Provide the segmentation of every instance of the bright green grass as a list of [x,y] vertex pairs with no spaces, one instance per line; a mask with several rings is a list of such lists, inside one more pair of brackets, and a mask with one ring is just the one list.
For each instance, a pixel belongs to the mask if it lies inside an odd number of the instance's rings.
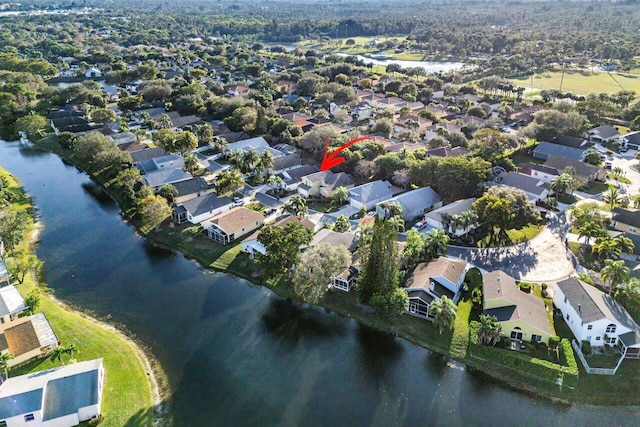
[[[596,71],[590,75],[586,75],[579,72],[572,71],[570,72],[565,72],[562,88],[562,92],[569,92],[586,95],[592,92],[613,94],[623,90],[630,90],[640,94],[640,76],[622,75],[614,73],[610,74]],[[529,76],[511,79],[515,85],[530,87],[533,83],[533,87],[539,90],[559,90],[562,73],[561,71],[548,71],[540,74],[534,74],[533,79]]]
[[[103,358],[105,367],[105,384],[102,402],[102,413],[105,417],[102,426],[123,426],[135,418],[135,425],[151,425],[153,416],[151,392],[144,366],[133,348],[125,341],[114,333],[103,328],[79,315],[64,309],[45,294],[41,301],[39,310],[45,313],[59,339],[64,345],[75,344],[80,352],[74,356],[77,361],[82,361]],[[60,362],[53,362],[47,358],[10,371],[10,377],[60,366]],[[17,210],[28,210],[30,206],[28,200],[18,186],[18,181],[0,167],[0,175],[10,183],[11,190],[19,193],[22,197],[10,208]],[[23,284],[17,286],[22,295],[27,295],[36,285],[31,275],[27,275]],[[30,249],[28,239],[24,239],[17,249]]]
[[529,225],[519,230],[516,229],[508,230],[507,233],[509,237],[514,244],[521,243],[529,240],[536,236],[543,229],[543,225]]

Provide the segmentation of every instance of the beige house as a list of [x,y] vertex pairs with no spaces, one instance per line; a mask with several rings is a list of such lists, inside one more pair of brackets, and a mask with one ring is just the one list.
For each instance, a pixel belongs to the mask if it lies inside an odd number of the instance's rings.
[[47,356],[52,350],[58,346],[58,340],[47,319],[43,313],[38,313],[28,317],[24,317],[10,323],[2,325],[0,329],[0,354],[11,353],[15,357],[7,362],[9,367],[16,366],[36,358]]
[[311,197],[318,196],[326,198],[330,198],[333,197],[335,190],[341,186],[350,189],[354,187],[354,182],[350,175],[342,172],[336,173],[329,170],[310,174],[302,177],[301,179],[301,183],[298,187],[298,192],[305,197]]
[[514,278],[499,270],[483,274],[483,306],[484,314],[494,316],[502,327],[502,335],[513,340],[542,342],[548,344],[549,338],[553,335],[544,303],[541,299],[532,294],[527,294],[519,289]]
[[615,229],[620,231],[638,235],[640,234],[640,210],[636,209],[618,208],[614,208],[612,217],[611,224]]
[[244,207],[236,207],[201,223],[202,227],[207,230],[209,238],[221,244],[225,245],[255,230],[264,224],[264,217],[262,213],[251,210]]

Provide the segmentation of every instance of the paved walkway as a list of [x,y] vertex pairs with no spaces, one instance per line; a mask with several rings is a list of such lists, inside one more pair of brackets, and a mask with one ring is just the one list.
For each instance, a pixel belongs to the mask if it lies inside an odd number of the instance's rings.
[[508,247],[484,248],[467,248],[455,246],[449,246],[447,255],[462,258],[482,269],[489,271],[500,269],[520,280],[535,282],[544,282],[553,286],[553,282],[566,278],[575,272],[573,258],[564,243],[569,225],[564,215],[551,217],[547,225],[538,235],[528,242]]

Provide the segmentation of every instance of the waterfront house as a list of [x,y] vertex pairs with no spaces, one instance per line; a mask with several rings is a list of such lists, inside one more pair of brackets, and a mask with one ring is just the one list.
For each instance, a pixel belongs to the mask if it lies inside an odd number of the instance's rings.
[[487,315],[494,316],[502,327],[502,335],[513,340],[542,342],[548,345],[550,337],[554,335],[551,329],[547,312],[543,301],[535,295],[523,292],[517,285],[515,279],[502,271],[499,270],[483,274],[483,312]]
[[425,216],[426,223],[433,228],[443,230],[458,237],[463,236],[478,226],[475,224],[471,224],[465,228],[458,227],[454,230],[451,230],[450,223],[447,219],[454,215],[459,215],[464,212],[472,210],[472,205],[476,200],[476,198],[469,198],[456,201],[427,213]]
[[137,164],[137,168],[144,174],[161,170],[165,170],[182,169],[184,166],[184,158],[180,155],[173,154],[170,154],[159,157],[155,157],[148,160],[141,161]]
[[376,209],[381,216],[386,217],[383,212],[385,204],[392,203],[397,203],[401,206],[404,220],[409,221],[417,218],[434,209],[442,206],[442,202],[440,196],[430,187],[423,187],[403,193],[385,201],[381,202],[376,205]]
[[135,151],[130,152],[132,160],[132,164],[135,166],[142,162],[167,155],[167,154],[163,149],[158,147],[152,148],[146,148]]
[[188,180],[192,178],[191,174],[180,169],[168,169],[164,170],[159,170],[146,173],[142,177],[142,183],[156,189],[157,189],[167,184],[175,184],[175,183]]
[[179,204],[186,201],[215,192],[215,185],[208,183],[201,175],[190,179],[172,184],[176,190],[176,194],[173,199],[174,204]]
[[[24,300],[21,295],[13,285],[0,287],[0,324],[8,323],[18,319],[18,317],[23,311],[27,309]],[[2,266],[0,261],[0,271]]]
[[342,246],[349,250],[351,253],[355,252],[357,245],[356,235],[352,233],[341,233],[333,231],[327,228],[323,228],[316,233],[309,245],[303,248],[304,251],[308,248],[314,247],[322,243],[327,243],[333,246]]
[[23,426],[61,427],[72,426],[99,416],[101,412],[101,403],[104,381],[104,368],[102,359],[96,359],[10,378],[0,385],[0,424],[8,427]]
[[[265,256],[267,252],[266,249],[258,240],[260,230],[257,230],[242,241],[242,251],[251,255],[252,256],[259,253]],[[293,215],[289,215],[273,223],[273,226],[282,227],[291,222],[295,222],[299,223],[304,227],[313,230],[314,226],[313,222],[306,218],[301,219]]]
[[408,295],[408,303],[407,312],[412,315],[430,320],[432,317],[429,313],[429,308],[432,302],[436,299],[440,299],[445,295],[455,303],[458,301],[462,284],[469,266],[465,261],[443,257],[424,263],[419,263],[409,275],[405,283],[405,287]]
[[605,345],[617,347],[625,358],[640,358],[640,328],[625,309],[616,301],[612,297],[593,286],[583,282],[575,277],[572,277],[559,282],[553,300],[554,304],[562,313],[564,320],[571,330],[578,343],[586,341],[593,347],[601,347]]
[[349,292],[356,285],[357,279],[361,270],[360,265],[359,255],[356,251],[353,255],[351,265],[341,272],[331,278],[331,288],[345,292]]
[[611,221],[612,227],[620,231],[638,235],[640,232],[640,209],[622,208],[614,208],[612,212],[613,213]]
[[196,225],[207,219],[229,210],[233,206],[233,201],[227,197],[219,197],[214,193],[210,193],[176,204],[172,211],[172,219],[179,224],[186,221]]
[[240,206],[222,213],[201,223],[202,227],[207,231],[208,237],[217,242],[225,245],[259,228],[264,222],[263,214]]
[[46,317],[43,313],[37,313],[31,316],[20,318],[11,322],[0,325],[0,354],[11,353],[15,357],[7,362],[8,366],[16,366],[36,358],[43,357],[49,354],[52,350],[58,346],[58,340],[53,330]]
[[389,199],[393,197],[391,185],[388,181],[377,180],[349,189],[349,204],[356,209],[360,209],[364,207],[366,210],[370,210],[378,203]]

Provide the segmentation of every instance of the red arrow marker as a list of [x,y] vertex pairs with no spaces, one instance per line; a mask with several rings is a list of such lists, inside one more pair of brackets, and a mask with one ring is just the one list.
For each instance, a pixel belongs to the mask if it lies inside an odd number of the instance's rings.
[[322,171],[324,171],[341,164],[346,160],[342,157],[337,157],[340,152],[352,145],[365,140],[371,140],[372,138],[368,136],[363,136],[354,139],[343,145],[329,155],[328,154],[329,142],[329,138],[327,137],[323,158],[320,169]]

